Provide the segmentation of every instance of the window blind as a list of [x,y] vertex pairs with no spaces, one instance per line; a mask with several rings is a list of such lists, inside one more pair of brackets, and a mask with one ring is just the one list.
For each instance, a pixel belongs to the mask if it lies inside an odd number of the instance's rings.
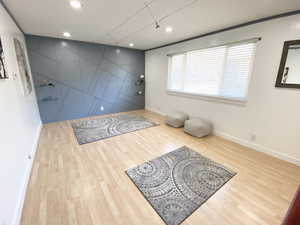
[[169,56],[168,85],[167,90],[172,91],[181,92],[189,94],[194,94],[239,99],[245,99],[246,97],[253,61],[256,44],[256,42],[246,42],[244,43],[239,43],[226,45],[204,49],[187,52],[175,55]]

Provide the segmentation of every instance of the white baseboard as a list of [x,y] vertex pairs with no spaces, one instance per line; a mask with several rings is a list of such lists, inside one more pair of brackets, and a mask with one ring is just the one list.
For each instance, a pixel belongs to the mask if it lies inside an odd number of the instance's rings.
[[[239,144],[257,151],[262,152],[264,153],[280,159],[283,160],[287,161],[296,165],[300,166],[300,159],[298,159],[294,158],[282,153],[276,152],[269,148],[255,143],[250,142],[246,140],[241,139],[223,132],[216,131],[212,132],[217,136],[219,136],[223,138]],[[165,116],[166,114],[156,109],[148,107],[145,109],[159,114]]]
[[26,169],[26,170],[23,182],[23,186],[21,190],[19,196],[20,194],[19,199],[17,205],[18,208],[16,209],[12,225],[20,225],[23,207],[26,195],[27,187],[29,182],[31,171],[35,157],[35,156],[38,146],[40,135],[42,128],[43,125],[41,121],[37,130],[36,136],[34,142],[31,153],[31,160],[30,160]]
[[280,159],[283,160],[287,161],[296,165],[300,166],[300,159],[298,159],[294,158],[282,153],[276,152],[269,148],[258,144],[247,141],[225,133],[224,132],[214,131],[214,134],[223,138],[234,142],[257,151],[267,154]]
[[145,108],[147,110],[158,114],[164,116],[167,114],[165,113],[164,113],[159,110],[152,108],[148,107],[147,105]]

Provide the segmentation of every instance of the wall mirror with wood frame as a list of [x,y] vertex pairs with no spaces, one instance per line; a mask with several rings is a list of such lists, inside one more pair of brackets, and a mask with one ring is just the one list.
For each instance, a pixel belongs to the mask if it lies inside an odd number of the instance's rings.
[[293,41],[288,41],[284,42],[280,65],[276,82],[276,87],[289,88],[300,88],[300,40],[291,40]]

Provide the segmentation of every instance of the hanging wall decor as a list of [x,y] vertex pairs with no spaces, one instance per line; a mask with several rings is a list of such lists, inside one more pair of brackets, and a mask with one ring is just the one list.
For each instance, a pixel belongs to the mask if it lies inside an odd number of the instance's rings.
[[2,43],[0,38],[0,79],[6,79],[8,78],[7,73],[4,54]]
[[22,46],[21,42],[17,39],[15,37],[14,42],[17,59],[19,69],[19,73],[20,75],[23,88],[24,92],[24,95],[27,95],[31,93],[32,89],[32,85],[31,78],[29,74],[29,70],[28,65],[25,54],[24,49]]

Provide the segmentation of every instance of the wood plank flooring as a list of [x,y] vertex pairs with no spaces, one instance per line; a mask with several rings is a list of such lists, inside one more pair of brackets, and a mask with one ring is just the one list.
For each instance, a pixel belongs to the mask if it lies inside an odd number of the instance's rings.
[[292,164],[255,151],[215,136],[198,139],[183,133],[182,129],[171,128],[163,124],[163,117],[148,111],[141,110],[135,112],[162,124],[160,126],[154,127],[96,142],[79,146],[73,134],[70,121],[48,124],[43,127],[38,150],[33,167],[22,216],[22,225],[164,225],[162,221],[124,172],[125,170],[185,145],[237,172],[238,174],[232,179],[186,220],[181,225],[280,225],[289,204],[300,182],[300,168]]

